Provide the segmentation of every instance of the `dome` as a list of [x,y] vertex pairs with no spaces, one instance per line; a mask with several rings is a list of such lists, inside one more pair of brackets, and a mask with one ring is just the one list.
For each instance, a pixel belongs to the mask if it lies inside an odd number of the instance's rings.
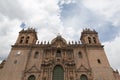
[[61,35],[57,35],[57,37],[52,40],[51,43],[51,44],[60,43],[67,44],[67,42],[64,38],[63,39]]

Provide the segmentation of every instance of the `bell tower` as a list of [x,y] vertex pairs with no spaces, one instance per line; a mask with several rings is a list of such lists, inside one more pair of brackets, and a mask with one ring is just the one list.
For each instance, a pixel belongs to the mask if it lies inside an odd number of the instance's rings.
[[94,80],[114,80],[114,78],[112,77],[110,77],[110,75],[113,76],[112,70],[109,63],[107,58],[103,47],[105,46],[101,45],[101,44],[99,40],[98,34],[95,30],[85,29],[84,29],[81,34],[81,38],[80,38],[82,43],[85,47],[86,54],[89,62],[90,67],[92,71],[92,74],[94,78]]
[[81,39],[80,37],[82,44],[93,45],[101,45],[100,40],[99,42],[98,34],[95,30],[91,30],[87,28],[84,30],[83,31],[81,34]]
[[35,29],[31,28],[26,29],[28,30],[24,30],[24,29],[19,32],[19,35],[15,44],[16,45],[28,45],[35,44],[38,38],[37,39],[37,35]]
[[[11,80],[15,80],[17,77],[17,80],[24,80],[22,79],[21,79],[23,75],[23,72],[26,71],[28,62],[29,62],[29,57],[31,57],[32,52],[35,52],[32,50],[32,46],[36,44],[37,38],[38,40],[37,35],[35,29],[31,28],[26,29],[24,31],[24,29],[20,31],[17,39],[14,45],[13,44],[9,55],[9,56],[6,61],[6,62],[2,71],[3,74],[0,75],[0,77],[3,76],[5,77],[2,77],[2,80],[8,80],[10,78]],[[8,75],[11,74],[10,76]],[[7,75],[4,75],[5,74]]]

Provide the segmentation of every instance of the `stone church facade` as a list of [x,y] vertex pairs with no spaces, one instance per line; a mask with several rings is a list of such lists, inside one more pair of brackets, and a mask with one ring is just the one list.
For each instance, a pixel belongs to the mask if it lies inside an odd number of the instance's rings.
[[120,76],[118,72],[119,71],[114,71],[111,67],[109,63],[104,50],[104,46],[102,45],[101,44],[99,40],[98,34],[95,30],[85,29],[81,32],[81,34],[79,42],[67,42],[61,35],[57,35],[51,42],[39,42],[38,39],[35,29],[29,28],[25,30],[24,29],[20,31],[17,39],[14,45],[13,44],[9,55],[7,59],[2,62],[0,66],[0,80],[120,80]]

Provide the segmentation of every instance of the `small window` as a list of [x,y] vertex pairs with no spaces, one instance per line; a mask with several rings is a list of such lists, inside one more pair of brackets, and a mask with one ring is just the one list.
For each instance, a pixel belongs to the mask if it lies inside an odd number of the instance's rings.
[[96,38],[94,36],[93,39],[94,43],[96,43]]
[[37,78],[33,75],[30,75],[28,78],[28,80],[35,80]]
[[83,57],[81,52],[78,52],[78,57],[81,58]]
[[101,63],[100,59],[97,59],[97,61],[100,65]]
[[39,54],[39,52],[37,50],[34,55],[34,58],[38,58]]
[[57,50],[56,55],[56,57],[61,57],[61,51],[59,50]]
[[26,39],[26,44],[28,44],[29,40],[29,35]]
[[17,60],[16,61],[15,59],[14,64],[17,64]]
[[21,37],[20,42],[21,43],[23,43],[24,37],[25,36]]
[[91,45],[91,38],[89,37],[88,36],[88,40]]

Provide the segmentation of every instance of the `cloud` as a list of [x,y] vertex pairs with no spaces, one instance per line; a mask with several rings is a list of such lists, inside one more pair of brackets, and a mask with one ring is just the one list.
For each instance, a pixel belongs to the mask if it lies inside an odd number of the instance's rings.
[[12,45],[15,43],[15,39],[17,38],[18,33],[20,29],[21,28],[16,26],[20,23],[19,22],[18,20],[6,20],[8,19],[4,20],[3,22],[0,22],[0,39],[1,37],[0,42],[1,46],[0,47],[0,51],[1,51],[0,55],[0,59],[2,59],[6,58],[9,53],[11,46]]
[[120,70],[119,58],[120,56],[119,51],[120,53],[119,45],[120,47],[119,42],[120,44],[120,32],[119,34],[113,41],[109,42],[103,43],[105,46],[105,50],[108,58],[111,65],[114,69],[119,69]]
[[103,16],[105,20],[112,22],[114,23],[112,24],[117,24],[113,26],[117,27],[116,26],[118,27],[120,25],[119,21],[120,23],[120,13],[119,15],[120,9],[120,1],[118,0],[110,0],[112,1],[108,0],[89,0],[91,1],[87,0],[82,0],[82,2],[86,8],[87,8],[95,13]]
[[21,7],[21,6],[17,0],[9,1],[11,0],[0,0],[0,14],[7,17],[8,18],[13,19],[17,18],[22,20],[26,18],[25,12]]

